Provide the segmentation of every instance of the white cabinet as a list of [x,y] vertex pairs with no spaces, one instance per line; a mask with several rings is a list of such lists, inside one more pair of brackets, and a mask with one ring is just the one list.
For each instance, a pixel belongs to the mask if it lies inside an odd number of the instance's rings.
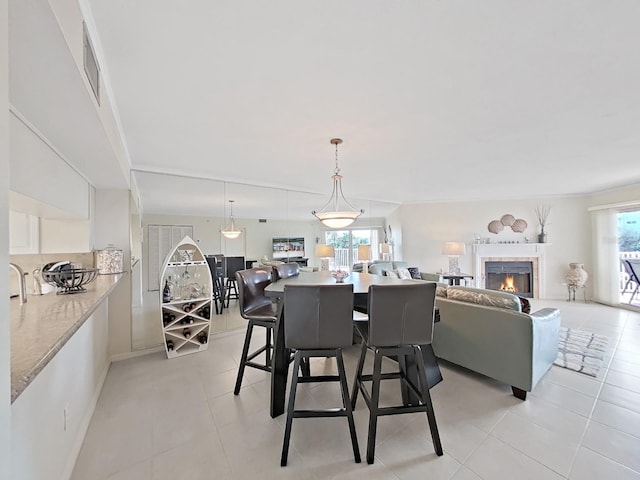
[[212,279],[210,269],[202,252],[196,244],[190,237],[186,236],[167,255],[160,277],[161,322],[163,333],[165,348],[168,358],[199,352],[207,349],[209,340],[212,305]]

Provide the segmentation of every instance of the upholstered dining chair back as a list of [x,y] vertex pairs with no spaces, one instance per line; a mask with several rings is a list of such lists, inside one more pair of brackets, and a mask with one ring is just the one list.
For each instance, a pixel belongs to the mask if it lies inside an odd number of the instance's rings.
[[431,282],[420,283],[416,282],[398,285],[370,285],[368,299],[369,303],[368,310],[369,315],[368,336],[368,346],[424,345],[432,343],[436,284]]
[[[255,318],[255,314],[263,310],[269,311],[271,307],[271,299],[265,296],[264,291],[267,286],[272,282],[272,268],[254,268],[236,272],[236,278],[239,290],[240,308],[241,317],[246,318],[250,317]],[[272,310],[270,315],[273,316]]]
[[353,284],[332,284],[330,285],[284,285],[285,346],[288,348],[303,349],[333,349],[351,346],[353,337]]
[[279,264],[273,267],[274,269],[276,278],[273,280],[283,279],[299,275],[300,271],[299,263],[292,262],[290,263],[285,263]]

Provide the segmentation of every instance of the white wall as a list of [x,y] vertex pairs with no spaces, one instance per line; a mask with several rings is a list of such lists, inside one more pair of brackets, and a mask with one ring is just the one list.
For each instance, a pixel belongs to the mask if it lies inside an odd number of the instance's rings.
[[90,228],[91,224],[90,220],[62,220],[41,218],[40,221],[40,253],[61,253],[88,252],[92,250]]
[[[8,98],[9,93],[8,68],[8,0],[0,0],[0,265],[8,265],[9,261],[8,257],[9,247],[8,231],[9,223],[8,215],[9,209],[9,122],[8,113],[9,109]],[[10,331],[9,307],[7,295],[0,295],[0,332],[4,332],[0,337],[0,478],[5,479],[11,478],[11,419],[10,396],[10,336],[6,333]],[[8,275],[0,275],[0,292],[9,292]]]
[[591,207],[616,204],[627,202],[636,202],[640,201],[640,183],[639,183],[625,187],[606,191],[593,194],[587,197],[587,203],[588,207]]
[[109,300],[102,302],[88,319],[16,400],[11,407],[12,417],[11,432],[13,475],[0,477],[15,480],[47,480],[69,478],[81,446],[109,365],[107,350]]
[[[564,278],[569,262],[580,262],[585,264],[585,270],[590,271],[591,256],[590,218],[587,209],[587,197],[559,197],[551,199],[542,199],[405,205],[400,207],[402,223],[402,259],[424,271],[434,272],[448,269],[448,258],[441,254],[442,241],[462,241],[467,243],[467,254],[459,259],[460,269],[465,272],[472,272],[472,255],[470,245],[473,241],[473,234],[477,233],[493,242],[523,240],[524,236],[536,242],[538,227],[534,211],[536,205],[548,205],[552,207],[547,228],[548,237],[545,258],[545,284],[547,297],[561,299],[567,296]],[[526,220],[529,228],[522,234],[516,234],[507,228],[497,235],[488,232],[487,226],[491,220],[498,219],[507,213]]]
[[[102,249],[110,245],[123,250],[123,265],[126,270],[130,264],[130,192],[126,190],[104,190],[96,189],[95,194],[95,204],[94,243],[95,249]],[[131,343],[132,302],[131,295],[131,276],[129,271],[110,295],[109,326],[109,352],[111,356],[127,354],[132,350]]]

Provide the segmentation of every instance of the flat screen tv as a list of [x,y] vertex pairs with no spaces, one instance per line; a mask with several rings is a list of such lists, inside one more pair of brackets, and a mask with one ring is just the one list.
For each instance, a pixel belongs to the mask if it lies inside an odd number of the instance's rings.
[[304,237],[277,237],[272,239],[273,259],[291,258],[300,258],[305,257],[305,241]]

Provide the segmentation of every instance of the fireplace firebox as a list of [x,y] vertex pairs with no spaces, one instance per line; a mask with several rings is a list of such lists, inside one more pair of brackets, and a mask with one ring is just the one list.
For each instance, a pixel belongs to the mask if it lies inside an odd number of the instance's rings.
[[487,261],[485,264],[485,289],[504,291],[516,294],[523,297],[534,298],[533,285],[533,262],[529,261]]

